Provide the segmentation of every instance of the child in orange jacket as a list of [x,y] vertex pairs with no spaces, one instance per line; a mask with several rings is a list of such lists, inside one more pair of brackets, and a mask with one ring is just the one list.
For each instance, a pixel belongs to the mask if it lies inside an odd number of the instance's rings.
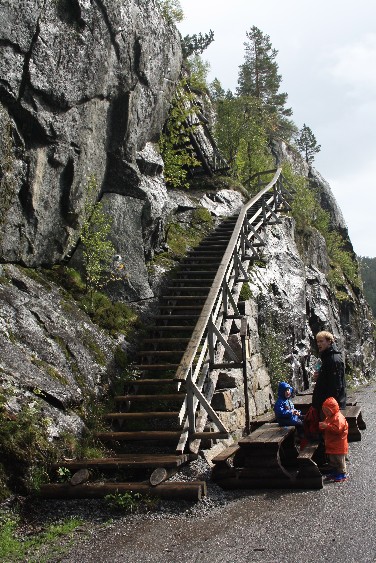
[[346,455],[348,452],[348,424],[345,418],[340,411],[338,403],[333,397],[329,397],[324,402],[322,406],[322,410],[325,416],[325,420],[319,423],[320,431],[324,432],[325,449],[330,465],[334,468],[332,473],[325,478],[337,482],[345,481],[348,477],[346,473]]

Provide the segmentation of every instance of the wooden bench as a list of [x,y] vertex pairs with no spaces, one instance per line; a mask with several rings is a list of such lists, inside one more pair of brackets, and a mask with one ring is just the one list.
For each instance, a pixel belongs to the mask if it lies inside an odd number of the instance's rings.
[[238,443],[227,448],[212,460],[214,465],[212,472],[212,479],[225,489],[242,488],[323,488],[322,476],[316,465],[312,460],[313,450],[309,458],[307,450],[304,455],[300,455],[295,445],[295,427],[281,427],[275,423],[266,423],[244,438],[240,439]]
[[341,413],[345,416],[349,426],[348,434],[348,438],[349,442],[361,440],[361,435],[360,430],[366,429],[366,425],[362,417],[361,409],[360,405],[355,405],[351,406],[347,406],[343,409],[341,409]]

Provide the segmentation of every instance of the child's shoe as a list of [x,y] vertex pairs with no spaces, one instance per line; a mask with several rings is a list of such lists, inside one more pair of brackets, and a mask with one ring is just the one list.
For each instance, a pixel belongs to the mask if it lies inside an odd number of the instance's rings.
[[324,477],[324,481],[334,481],[337,476],[337,474],[332,472],[333,473],[329,473]]
[[347,480],[348,479],[348,475],[344,473],[339,473],[334,476],[334,482],[342,482]]

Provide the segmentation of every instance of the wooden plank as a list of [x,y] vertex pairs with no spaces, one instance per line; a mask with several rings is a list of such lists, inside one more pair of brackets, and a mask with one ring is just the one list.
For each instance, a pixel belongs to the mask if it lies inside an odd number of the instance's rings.
[[195,440],[198,439],[202,440],[203,439],[224,439],[229,438],[229,433],[223,432],[194,432],[196,433],[192,433],[191,438]]
[[311,459],[313,455],[314,455],[316,451],[318,446],[318,442],[314,442],[316,443],[311,443],[306,445],[304,449],[300,451],[298,455],[298,459]]
[[101,468],[105,469],[138,468],[151,468],[164,467],[169,468],[178,467],[188,462],[188,455],[177,456],[167,455],[154,456],[153,454],[119,454],[118,456],[110,458],[99,458],[76,460],[62,460],[59,462],[52,465],[52,469],[56,469],[59,467],[65,467],[73,471],[83,468]]
[[174,498],[186,500],[200,500],[207,492],[207,487],[205,481],[196,481],[194,482],[165,482],[153,487],[148,482],[136,483],[138,482],[122,483],[94,483],[78,485],[74,487],[68,484],[48,484],[40,486],[39,496],[43,498],[58,498],[62,499],[85,498],[102,498],[110,494],[130,492],[156,497],[170,499]]
[[173,441],[180,438],[181,432],[179,431],[137,431],[135,432],[110,432],[94,433],[95,437],[103,441],[119,441],[128,440],[130,441],[147,440]]
[[361,411],[361,406],[359,405],[356,405],[352,406],[347,406],[343,409],[341,409],[341,413],[347,418],[353,417],[357,418],[359,415]]
[[212,459],[212,463],[214,464],[218,464],[227,461],[227,459],[233,456],[240,448],[239,444],[234,444],[226,448],[219,454]]
[[148,401],[148,402],[161,400],[174,401],[184,399],[186,394],[184,391],[179,393],[160,394],[140,395],[136,395],[131,394],[122,396],[115,396],[114,399],[116,402],[129,401]]
[[125,413],[119,412],[109,413],[104,415],[104,419],[108,420],[117,419],[126,420],[149,419],[147,418],[154,419],[177,418],[180,412],[166,411],[147,411],[145,412]]
[[286,437],[291,433],[295,431],[295,427],[281,427],[277,424],[269,423],[271,424],[265,424],[260,427],[253,432],[248,436],[239,440],[239,446],[247,446],[252,444],[269,443],[280,443],[284,441]]

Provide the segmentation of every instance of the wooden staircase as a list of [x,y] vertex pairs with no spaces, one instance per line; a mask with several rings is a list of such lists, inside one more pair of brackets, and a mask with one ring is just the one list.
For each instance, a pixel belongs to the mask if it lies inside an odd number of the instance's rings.
[[[104,483],[86,483],[74,486],[67,484],[50,484],[42,486],[40,494],[45,497],[64,498],[88,498],[105,496],[115,491],[122,492],[130,490],[156,496],[197,500],[206,494],[205,482],[161,482],[152,479],[154,471],[159,468],[166,469],[159,481],[164,481],[183,465],[196,458],[199,441],[228,438],[229,434],[216,418],[210,406],[206,407],[210,419],[220,427],[218,432],[210,432],[203,428],[194,429],[198,400],[205,406],[205,399],[202,395],[204,377],[200,383],[191,381],[191,374],[203,365],[205,369],[229,365],[242,366],[241,362],[229,364],[215,363],[212,357],[215,338],[207,325],[194,346],[192,342],[208,305],[209,298],[219,274],[224,268],[223,261],[234,238],[234,229],[239,222],[237,215],[226,219],[184,258],[159,303],[159,312],[155,315],[138,352],[139,362],[136,367],[140,376],[126,383],[123,394],[115,397],[116,410],[104,416],[110,427],[108,431],[97,433],[96,438],[102,442],[109,444],[117,453],[109,458],[62,461],[57,465],[73,471],[84,469],[105,472],[107,476]],[[268,207],[265,202],[270,200],[270,193],[265,192],[246,210],[245,219],[255,218],[254,225],[259,225]],[[257,255],[254,249],[250,255],[243,236],[242,243],[238,244],[243,261],[251,259]],[[253,238],[253,247],[258,247],[263,243],[250,224],[247,228]],[[238,271],[236,282],[240,284],[244,281]],[[188,368],[185,359],[188,353],[192,357]],[[209,356],[204,352],[209,337]],[[269,220],[276,217],[274,212],[268,211]],[[221,289],[214,303],[226,291]],[[191,450],[192,441],[197,445]],[[226,318],[227,310],[221,315]],[[218,303],[215,310],[220,310]]]

